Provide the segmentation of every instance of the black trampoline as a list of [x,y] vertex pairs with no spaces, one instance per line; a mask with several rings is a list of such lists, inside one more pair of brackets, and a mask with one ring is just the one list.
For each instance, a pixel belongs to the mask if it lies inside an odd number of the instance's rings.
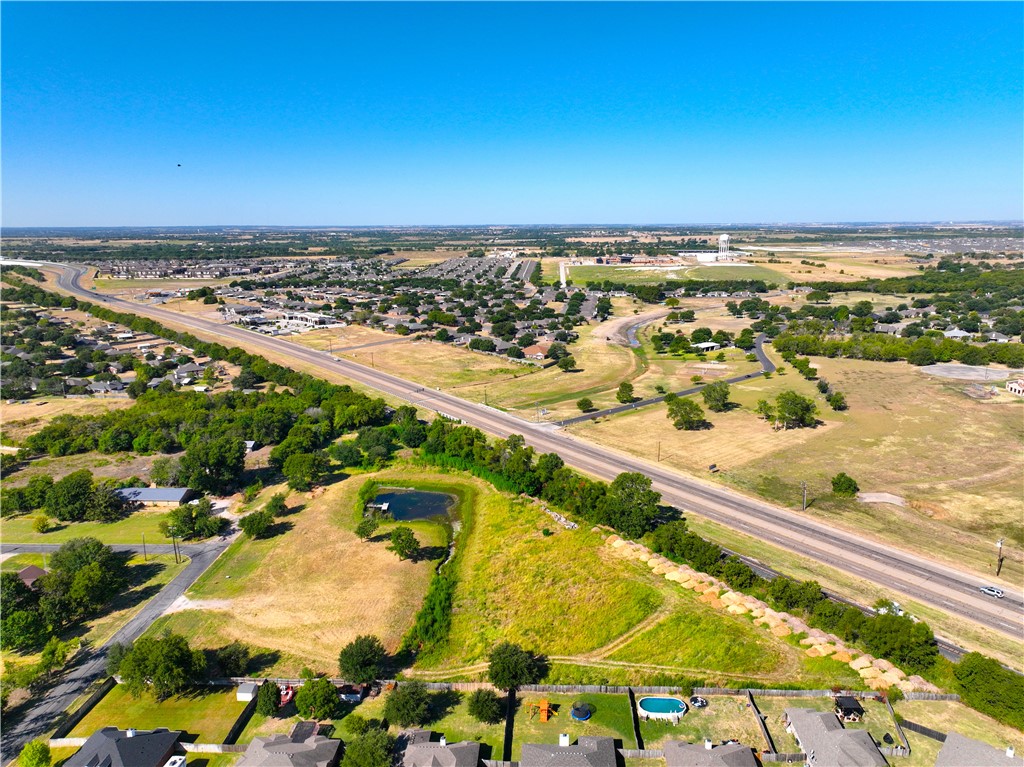
[[581,721],[586,721],[591,718],[593,711],[592,707],[588,704],[584,702],[578,701],[573,704],[571,711],[571,716],[574,720]]

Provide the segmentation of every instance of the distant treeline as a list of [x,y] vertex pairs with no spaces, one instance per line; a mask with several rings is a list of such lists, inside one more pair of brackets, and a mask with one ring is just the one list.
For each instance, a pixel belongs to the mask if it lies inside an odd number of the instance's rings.
[[855,292],[866,292],[884,294],[927,294],[949,292],[969,292],[981,295],[993,293],[1024,299],[1024,269],[1017,267],[996,267],[983,269],[976,265],[943,259],[932,269],[926,269],[915,275],[880,279],[867,279],[853,282],[821,281],[808,284],[814,289],[832,293]]

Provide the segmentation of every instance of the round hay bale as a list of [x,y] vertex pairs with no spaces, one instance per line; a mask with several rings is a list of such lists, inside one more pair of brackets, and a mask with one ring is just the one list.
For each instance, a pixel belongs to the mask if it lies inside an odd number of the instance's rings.
[[675,582],[679,582],[684,576],[679,573],[677,569],[669,572],[665,573],[665,579]]
[[779,637],[784,637],[789,635],[792,633],[790,629],[787,625],[783,624],[779,624],[771,627],[771,632],[774,636]]
[[819,651],[817,645],[809,647],[805,650],[805,654],[809,657],[819,657],[822,655]]
[[746,614],[749,611],[746,607],[740,604],[728,604],[726,608],[727,612],[736,615]]
[[891,685],[882,677],[878,677],[865,680],[866,685],[871,689],[878,691],[886,691]]
[[830,644],[826,643],[817,645],[816,646],[817,650],[822,657],[827,657],[834,654],[836,652],[836,648]]
[[847,651],[843,650],[838,650],[832,657],[839,662],[848,663],[852,660],[852,656]]
[[865,654],[857,658],[849,663],[850,667],[855,670],[860,670],[871,666],[874,657],[869,654]]

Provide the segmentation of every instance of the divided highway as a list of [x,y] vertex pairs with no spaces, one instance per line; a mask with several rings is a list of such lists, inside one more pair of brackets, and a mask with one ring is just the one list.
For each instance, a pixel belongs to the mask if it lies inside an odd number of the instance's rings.
[[87,267],[22,261],[37,267],[59,268],[58,285],[62,290],[87,300],[189,329],[197,334],[223,342],[233,342],[252,352],[272,351],[342,375],[349,379],[411,403],[453,417],[493,435],[505,437],[513,433],[522,434],[530,445],[542,452],[556,452],[571,466],[608,481],[623,471],[637,471],[648,475],[666,502],[742,532],[980,624],[1017,639],[1024,639],[1024,599],[1019,586],[1000,585],[1007,594],[1001,601],[981,595],[978,588],[991,582],[985,578],[851,532],[840,530],[803,515],[599,445],[585,442],[558,430],[556,425],[531,423],[498,410],[419,385],[348,360],[344,360],[284,340],[149,305],[142,305],[91,292],[78,284]]

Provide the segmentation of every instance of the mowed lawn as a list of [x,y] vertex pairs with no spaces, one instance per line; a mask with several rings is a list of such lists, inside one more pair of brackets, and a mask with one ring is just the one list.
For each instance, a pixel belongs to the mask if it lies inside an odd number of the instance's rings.
[[235,688],[217,688],[213,691],[203,690],[158,702],[149,691],[134,699],[122,685],[114,687],[72,731],[68,737],[87,737],[103,727],[112,725],[121,728],[152,729],[158,727],[185,731],[194,742],[221,743],[246,704],[235,700]]
[[[365,480],[372,477],[385,484],[390,480],[408,482],[448,479],[406,466],[400,466],[377,473],[354,476],[329,486],[323,494],[311,500],[308,494],[291,494],[289,507],[305,507],[280,519],[280,524],[291,528],[266,540],[238,539],[187,593],[188,598],[199,601],[201,609],[190,609],[160,618],[149,631],[157,633],[167,628],[186,635],[196,646],[215,649],[236,639],[282,655],[271,668],[275,674],[297,674],[304,664],[327,673],[336,673],[338,650],[361,633],[377,635],[390,651],[394,651],[413,622],[434,571],[434,562],[402,560],[386,549],[387,542],[379,532],[371,541],[360,541],[352,531],[356,523],[354,508],[356,494]],[[438,525],[417,522],[414,526],[420,545],[443,551],[444,532]]]
[[61,544],[75,538],[93,537],[107,544],[140,544],[144,541],[148,544],[169,544],[170,540],[159,529],[160,522],[166,519],[167,510],[145,510],[134,512],[125,518],[114,522],[62,522],[51,518],[52,529],[45,533],[38,533],[33,528],[35,519],[41,512],[30,513],[4,519],[0,525],[0,531],[4,540],[9,542],[41,544]]
[[701,744],[706,737],[717,743],[736,738],[742,743],[756,748],[764,744],[754,714],[747,706],[747,698],[735,696],[704,696],[709,705],[703,709],[689,708],[677,725],[661,720],[640,721],[640,732],[646,748],[661,748],[668,740],[680,740]]
[[[594,694],[567,695],[543,693],[522,693],[517,698],[518,707],[515,714],[512,760],[516,761],[520,758],[524,744],[533,743],[558,745],[560,733],[568,734],[572,743],[582,736],[611,737],[621,741],[624,748],[636,748],[628,695]],[[572,719],[570,712],[575,701],[586,702],[593,707],[593,716],[588,720],[583,722]],[[540,704],[545,699],[558,713],[542,723],[540,716],[532,706]]]
[[[906,719],[942,732],[954,732],[989,744],[1001,750],[1012,744],[1018,754],[1024,753],[1024,733],[994,720],[960,703],[949,701],[900,701],[894,705],[894,710]],[[905,730],[913,754],[920,751],[922,765],[932,765],[941,746],[938,742],[924,736]]]
[[[452,614],[452,627],[447,648],[417,662],[419,668],[448,668],[482,662],[497,643],[507,640],[549,655],[572,655],[597,649],[619,636],[658,609],[663,598],[635,564],[616,557],[604,547],[600,536],[584,527],[573,531],[563,529],[535,505],[516,501],[492,493],[481,497],[472,533],[465,544]],[[545,528],[554,534],[544,535]]]

